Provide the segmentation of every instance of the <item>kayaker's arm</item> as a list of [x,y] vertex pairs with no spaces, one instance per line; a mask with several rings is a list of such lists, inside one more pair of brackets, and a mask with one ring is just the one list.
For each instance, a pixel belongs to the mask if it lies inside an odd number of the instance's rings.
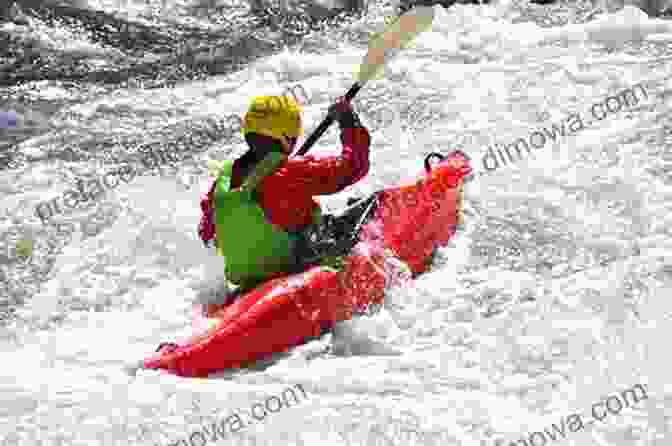
[[341,155],[312,155],[290,158],[277,174],[284,176],[298,193],[314,196],[332,194],[339,192],[358,181],[368,173],[369,167],[369,150],[370,138],[368,132],[364,127],[354,129],[345,129],[342,135],[343,151]]
[[329,108],[328,115],[339,123],[341,130],[342,154],[338,156],[329,155],[315,156],[298,156],[289,159],[284,167],[282,175],[289,177],[290,183],[296,185],[296,190],[313,195],[323,195],[337,193],[360,180],[369,172],[369,161],[370,135],[368,131],[361,123],[357,114],[347,98],[341,98]]
[[351,161],[352,167],[352,174],[350,177],[344,176],[342,186],[344,188],[355,183],[368,174],[369,166],[370,135],[368,131],[362,124],[357,113],[354,110],[350,101],[347,97],[341,97],[329,108],[328,115],[338,122],[341,130],[341,140],[343,147],[343,157]]
[[233,162],[229,160],[220,161],[216,160],[208,160],[207,167],[210,178],[208,185],[207,190],[202,192],[200,197],[201,219],[197,230],[200,237],[206,247],[208,247],[210,243],[215,237],[216,230],[214,222],[214,208],[212,199],[217,181],[221,175],[230,176],[232,171]]

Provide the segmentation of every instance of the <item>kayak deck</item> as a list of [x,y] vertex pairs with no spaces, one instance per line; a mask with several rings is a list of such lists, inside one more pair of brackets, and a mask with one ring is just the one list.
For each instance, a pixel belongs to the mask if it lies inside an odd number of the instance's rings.
[[[429,166],[429,156],[425,163],[425,169],[415,183],[387,188],[379,192],[377,205],[371,216],[362,226],[358,243],[344,259],[343,268],[338,271],[320,266],[314,266],[301,273],[273,279],[244,294],[217,312],[221,324],[215,333],[197,343],[181,346],[169,352],[155,354],[144,361],[144,367],[150,369],[163,369],[177,375],[187,377],[204,377],[211,373],[242,366],[271,354],[284,351],[320,334],[339,321],[350,319],[354,313],[383,302],[386,288],[393,284],[404,283],[427,269],[435,249],[446,244],[456,231],[461,209],[461,190],[464,180],[471,172],[468,158],[462,152],[453,152],[433,167]],[[398,267],[399,260],[411,270],[405,272]]]

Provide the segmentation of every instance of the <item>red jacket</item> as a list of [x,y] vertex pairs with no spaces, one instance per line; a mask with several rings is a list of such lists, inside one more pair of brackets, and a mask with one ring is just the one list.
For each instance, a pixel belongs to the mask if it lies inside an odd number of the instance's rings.
[[[311,155],[291,157],[284,161],[273,173],[262,180],[257,191],[257,197],[270,222],[290,231],[298,230],[312,222],[312,215],[319,205],[313,196],[333,194],[341,191],[357,182],[367,174],[369,169],[370,134],[365,127],[342,128],[341,139],[343,146],[341,155]],[[237,162],[233,166],[232,186],[237,187],[242,183]]]

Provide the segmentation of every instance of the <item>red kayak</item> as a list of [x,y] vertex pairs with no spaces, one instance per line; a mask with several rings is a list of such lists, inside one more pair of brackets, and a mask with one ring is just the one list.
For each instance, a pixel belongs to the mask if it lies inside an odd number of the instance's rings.
[[[204,377],[212,373],[242,366],[276,353],[285,351],[319,335],[339,321],[350,319],[353,314],[369,306],[382,304],[386,287],[399,275],[390,259],[404,262],[414,275],[427,271],[435,248],[446,245],[455,232],[460,218],[462,185],[471,172],[469,160],[462,152],[454,152],[446,157],[432,152],[425,160],[425,169],[415,183],[396,186],[376,192],[377,204],[367,220],[361,226],[358,242],[344,259],[343,268],[337,271],[323,266],[314,266],[301,273],[273,279],[241,296],[217,312],[222,324],[214,334],[195,344],[180,346],[170,351],[164,351],[144,360],[143,367],[150,369],[163,369],[182,377]],[[439,158],[439,162],[431,167],[431,157]]]

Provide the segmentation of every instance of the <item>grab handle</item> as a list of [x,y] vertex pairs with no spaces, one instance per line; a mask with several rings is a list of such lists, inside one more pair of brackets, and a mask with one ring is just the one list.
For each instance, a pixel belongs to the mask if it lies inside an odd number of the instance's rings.
[[445,156],[437,152],[430,152],[425,158],[424,163],[425,169],[427,173],[430,173],[432,168],[430,164],[430,160],[434,157],[435,157],[439,158],[439,162],[445,160]]

